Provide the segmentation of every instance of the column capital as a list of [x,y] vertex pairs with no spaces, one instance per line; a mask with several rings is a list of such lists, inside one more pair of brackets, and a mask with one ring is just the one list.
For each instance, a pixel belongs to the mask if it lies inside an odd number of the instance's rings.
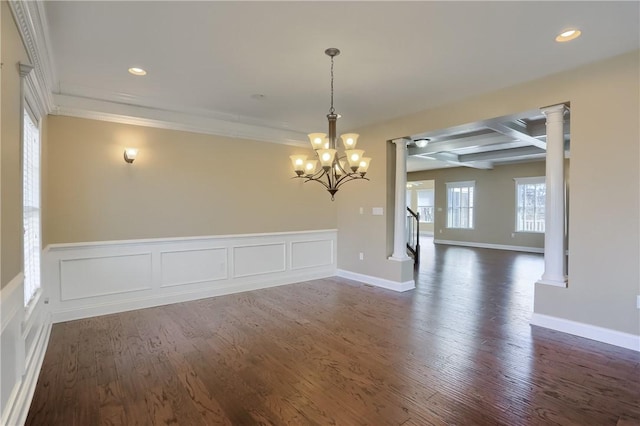
[[546,116],[548,117],[552,114],[556,114],[559,113],[563,115],[565,111],[569,110],[568,109],[565,104],[556,104],[558,105],[554,105],[540,108],[541,112]]
[[22,63],[19,63],[19,72],[21,77],[26,77],[34,68],[32,65],[24,63],[20,62]]
[[406,146],[413,141],[409,138],[403,137],[404,138],[393,139],[391,142],[395,144],[400,145],[404,144],[404,146]]

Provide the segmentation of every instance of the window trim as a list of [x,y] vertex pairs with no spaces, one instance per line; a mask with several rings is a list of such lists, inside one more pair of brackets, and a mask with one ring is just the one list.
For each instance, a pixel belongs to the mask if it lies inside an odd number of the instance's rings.
[[[38,131],[39,159],[39,166],[40,174],[38,177],[40,190],[38,195],[39,201],[39,225],[40,245],[38,248],[38,253],[40,268],[38,272],[38,287],[24,307],[25,314],[24,323],[29,323],[33,312],[40,301],[43,292],[42,267],[42,159],[42,134],[43,136],[42,121],[43,113],[38,106],[34,72],[29,72],[21,78],[21,102],[20,125],[20,168],[21,182],[24,178],[24,163],[25,149],[24,140],[25,136],[24,131],[24,113],[27,113]],[[22,269],[25,274],[25,261],[23,252],[23,260]],[[24,221],[24,205],[22,205],[22,213]],[[24,235],[23,237],[23,246],[24,244]]]
[[[446,229],[465,230],[475,230],[475,215],[476,205],[475,201],[476,185],[476,180],[471,180],[467,181],[445,182],[446,188]],[[473,191],[472,206],[467,208],[467,209],[471,208],[470,218],[471,226],[469,227],[457,227],[449,225],[449,212],[450,208],[449,203],[449,195],[450,189],[455,188],[463,188],[466,187],[472,187]]]
[[[542,183],[546,185],[546,176],[535,176],[533,177],[519,177],[513,178],[515,183],[514,188],[514,232],[518,234],[523,234],[544,235],[546,230],[546,225],[545,227],[545,231],[536,231],[518,230],[518,223],[519,219],[518,212],[519,207],[518,190],[519,185],[538,184]],[[545,201],[545,211],[546,209],[546,199]]]
[[430,222],[424,221],[422,217],[420,219],[420,223],[427,224],[435,224],[435,188],[420,188],[422,189],[417,189],[415,190],[417,197],[418,200],[417,205],[417,210],[420,211],[420,202],[419,204],[420,195],[419,193],[423,191],[425,192],[427,191],[431,191],[433,196],[432,197],[433,200],[432,205],[423,207],[431,207],[434,213],[432,216],[432,221]]

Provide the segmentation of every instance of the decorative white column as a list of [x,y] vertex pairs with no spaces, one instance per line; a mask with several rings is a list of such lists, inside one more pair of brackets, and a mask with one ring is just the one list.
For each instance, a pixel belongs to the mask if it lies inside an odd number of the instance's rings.
[[567,283],[565,255],[565,217],[564,172],[564,115],[566,108],[564,104],[541,108],[546,118],[546,177],[545,222],[544,272],[541,278],[537,283],[562,287],[566,287]]
[[406,207],[407,161],[407,146],[410,140],[402,138],[391,141],[396,145],[396,164],[395,187],[395,205],[394,228],[394,248],[392,256],[388,259],[398,261],[402,261],[411,260],[407,254],[406,241]]

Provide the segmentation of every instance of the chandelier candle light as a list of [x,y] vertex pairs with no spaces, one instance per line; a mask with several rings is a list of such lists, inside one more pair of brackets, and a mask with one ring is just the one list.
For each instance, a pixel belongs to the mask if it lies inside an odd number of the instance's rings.
[[[334,91],[333,87],[334,77],[333,73],[334,57],[340,54],[339,48],[329,48],[324,51],[331,59],[331,105],[327,117],[329,125],[329,133],[312,133],[308,135],[312,147],[315,151],[317,159],[307,160],[307,155],[294,155],[290,156],[296,176],[293,178],[303,178],[305,182],[314,181],[323,185],[331,195],[332,202],[340,186],[349,181],[360,179],[369,180],[365,176],[372,158],[363,157],[364,151],[355,149],[359,135],[354,133],[350,133],[341,135],[342,141],[345,148],[345,155],[341,156],[337,150],[337,144],[336,123],[339,116],[335,111],[333,103]],[[322,167],[317,171],[318,161]]]

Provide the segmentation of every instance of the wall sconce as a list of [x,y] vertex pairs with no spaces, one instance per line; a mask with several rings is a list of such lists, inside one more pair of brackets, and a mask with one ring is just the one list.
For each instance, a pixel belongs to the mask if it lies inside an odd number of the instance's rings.
[[133,162],[136,158],[138,153],[138,149],[132,148],[126,148],[124,152],[124,160],[128,163],[133,163]]

